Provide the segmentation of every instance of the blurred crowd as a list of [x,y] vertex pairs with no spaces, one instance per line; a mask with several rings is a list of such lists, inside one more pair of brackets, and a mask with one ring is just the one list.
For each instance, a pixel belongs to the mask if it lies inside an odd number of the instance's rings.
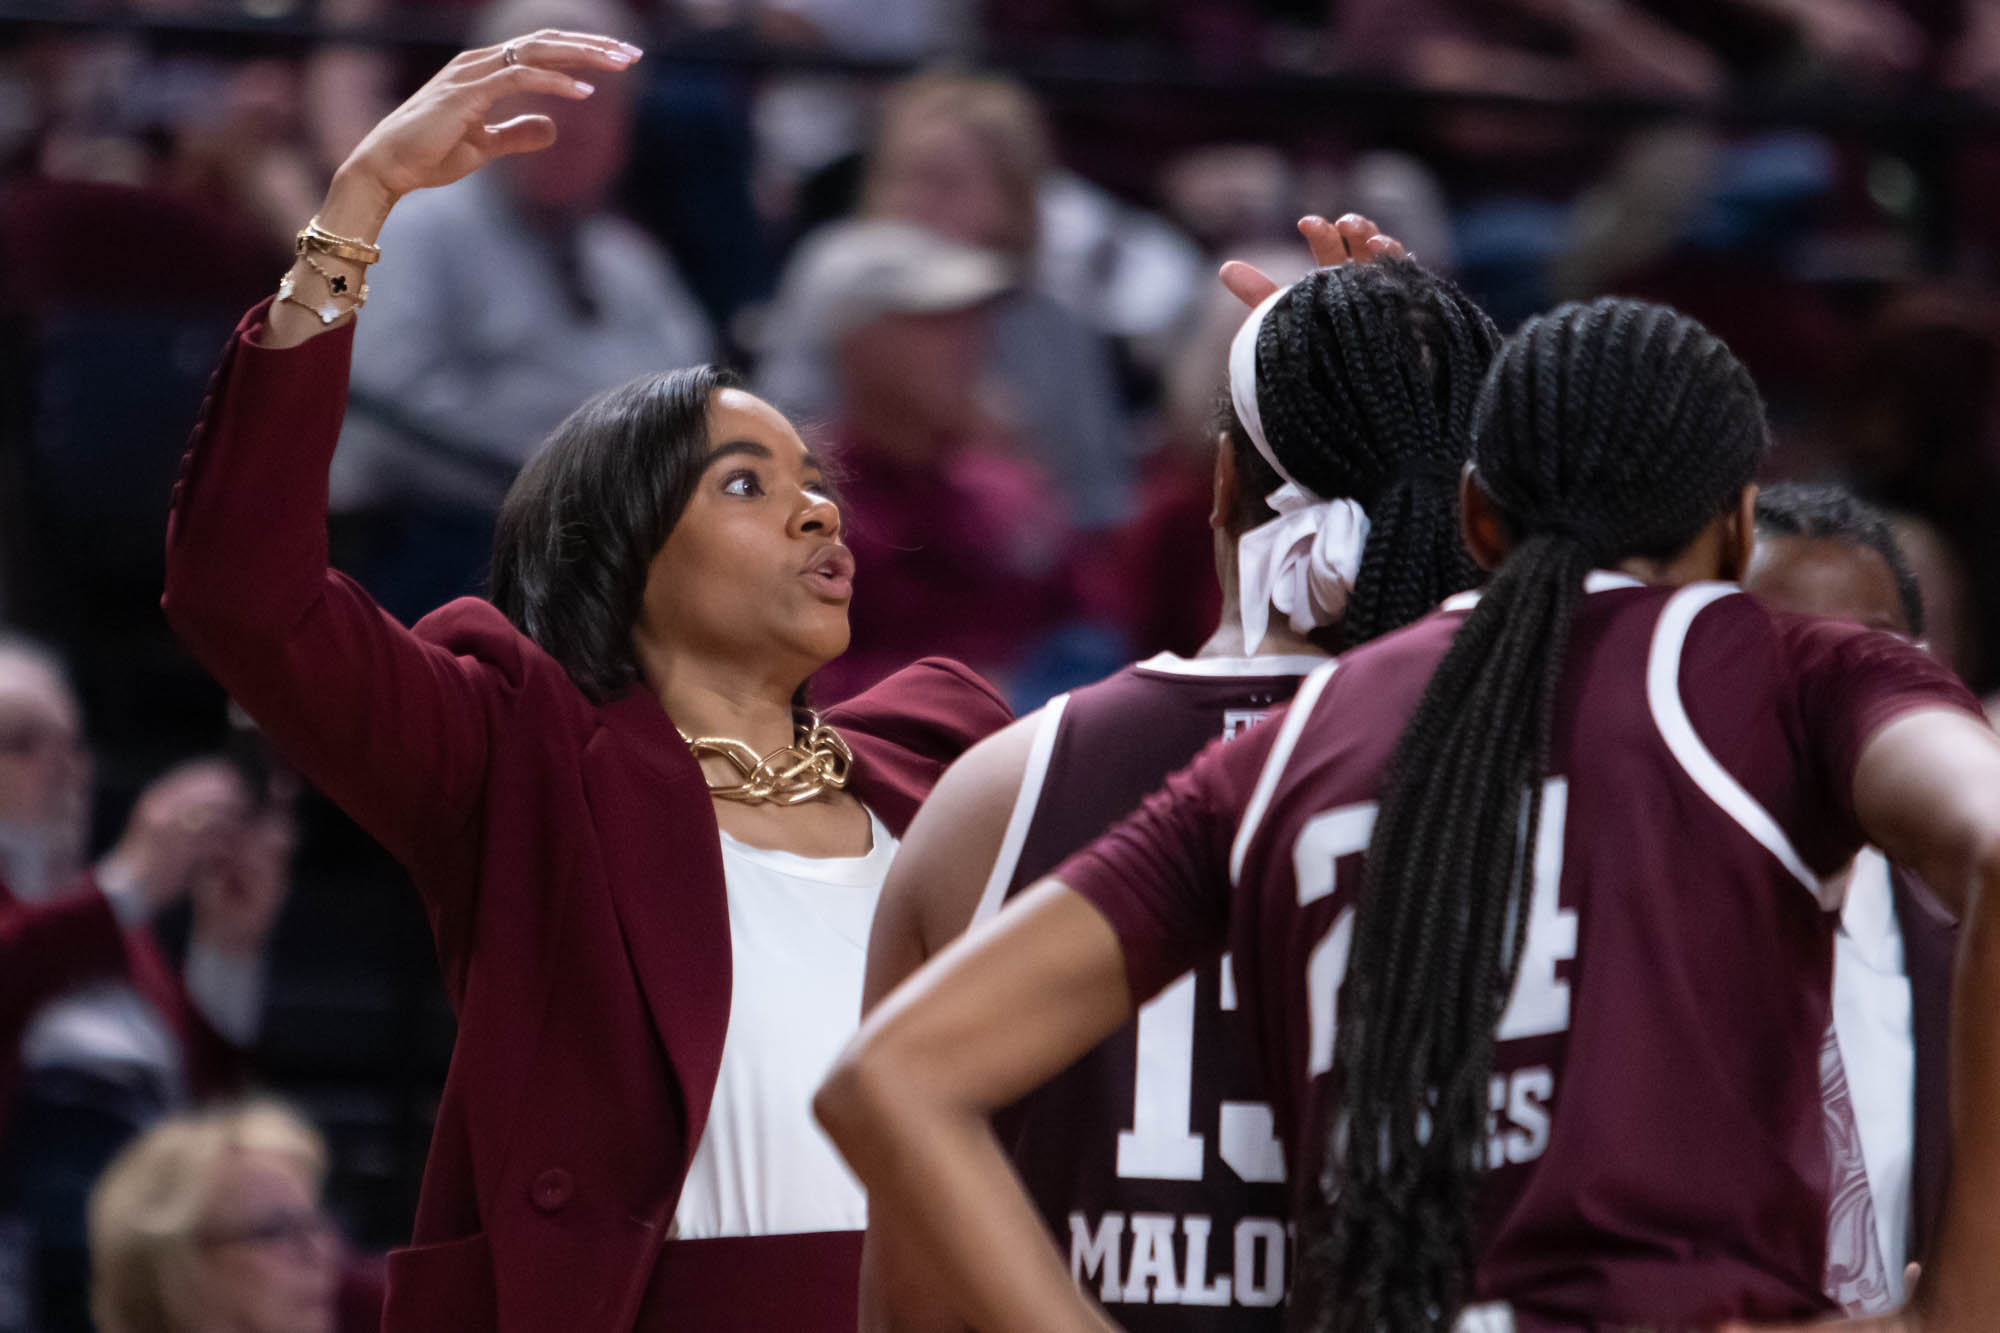
[[[1781,477],[1841,481],[1895,513],[1923,584],[1934,649],[1984,693],[2000,684],[2000,197],[1989,182],[2000,129],[2000,4],[1992,0],[786,0],[126,0],[90,0],[97,22],[0,17],[0,624],[25,635],[0,646],[0,931],[55,929],[48,976],[0,984],[0,1330],[89,1328],[88,1241],[111,1249],[96,1296],[101,1328],[198,1328],[200,1301],[267,1300],[240,1328],[329,1328],[338,1292],[369,1280],[334,1237],[320,1185],[364,1248],[401,1239],[449,1032],[421,919],[386,860],[319,800],[296,793],[169,637],[156,610],[167,496],[213,355],[239,314],[271,289],[333,166],[449,44],[557,25],[625,35],[654,51],[636,82],[552,109],[564,147],[408,200],[388,224],[355,344],[352,403],[331,481],[334,561],[406,620],[482,586],[495,509],[516,469],[585,396],[649,369],[714,359],[803,422],[836,477],[859,572],[852,649],[813,684],[831,703],[925,652],[963,658],[1024,707],[1158,649],[1191,652],[1214,620],[1209,461],[1226,345],[1242,312],[1211,278],[1222,256],[1298,272],[1294,218],[1361,210],[1511,324],[1566,298],[1613,291],[1672,302],[1729,339],[1768,395]],[[332,1136],[271,1105],[185,1118],[206,1095],[279,1087]],[[57,920],[82,881],[110,912]]]

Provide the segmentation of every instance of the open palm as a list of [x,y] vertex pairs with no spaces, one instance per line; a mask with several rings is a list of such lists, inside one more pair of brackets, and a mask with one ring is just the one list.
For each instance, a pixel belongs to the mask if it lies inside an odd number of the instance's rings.
[[351,154],[348,166],[360,171],[391,202],[412,190],[451,184],[498,156],[546,148],[556,138],[555,126],[547,115],[520,114],[498,124],[487,123],[493,107],[505,97],[542,93],[577,101],[590,95],[594,86],[577,75],[594,71],[621,72],[638,59],[638,49],[610,37],[546,29],[501,45],[470,50],[455,57],[399,107],[377,124]]

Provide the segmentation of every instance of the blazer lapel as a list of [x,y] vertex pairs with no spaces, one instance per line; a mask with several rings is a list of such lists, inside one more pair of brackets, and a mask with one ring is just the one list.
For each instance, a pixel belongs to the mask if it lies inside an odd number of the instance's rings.
[[684,1098],[687,1129],[685,1155],[690,1158],[705,1128],[727,1030],[732,984],[730,929],[719,837],[705,782],[696,763],[656,700],[640,688],[601,710],[603,725],[584,750],[586,788],[612,896],[631,963]]

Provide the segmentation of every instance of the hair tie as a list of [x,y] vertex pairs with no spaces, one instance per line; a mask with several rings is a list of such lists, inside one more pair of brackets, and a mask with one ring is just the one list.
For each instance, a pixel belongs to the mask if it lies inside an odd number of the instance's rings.
[[1606,546],[1602,536],[1592,525],[1567,518],[1535,519],[1523,525],[1528,536],[1542,536],[1557,540],[1575,543],[1594,557]]
[[1255,654],[1264,638],[1273,606],[1300,635],[1333,623],[1344,614],[1362,560],[1370,525],[1365,509],[1353,499],[1320,500],[1295,483],[1288,482],[1266,498],[1277,516],[1238,538],[1239,610],[1244,637],[1244,653]]

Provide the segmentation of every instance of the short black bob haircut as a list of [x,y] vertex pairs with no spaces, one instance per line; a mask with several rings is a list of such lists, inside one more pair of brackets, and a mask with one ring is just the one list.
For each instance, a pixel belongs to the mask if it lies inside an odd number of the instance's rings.
[[1838,484],[1779,483],[1761,489],[1755,503],[1755,521],[1761,535],[1844,542],[1877,552],[1892,575],[1910,635],[1920,638],[1924,631],[1924,609],[1920,585],[1908,558],[1885,514]]
[[692,497],[709,447],[707,411],[714,392],[740,384],[734,373],[710,364],[646,375],[595,396],[573,411],[511,485],[498,514],[489,584],[490,598],[516,627],[559,663],[579,689],[595,703],[609,702],[641,678],[632,640],[650,565]]

